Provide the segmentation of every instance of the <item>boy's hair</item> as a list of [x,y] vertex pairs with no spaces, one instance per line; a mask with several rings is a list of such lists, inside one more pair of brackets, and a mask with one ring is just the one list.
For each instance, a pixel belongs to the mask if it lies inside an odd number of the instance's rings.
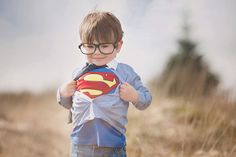
[[95,41],[95,40],[100,43],[116,43],[122,40],[123,34],[122,28],[120,23],[118,19],[112,13],[108,12],[103,12],[98,11],[90,13],[84,18],[80,26],[80,38],[83,43],[91,43]]

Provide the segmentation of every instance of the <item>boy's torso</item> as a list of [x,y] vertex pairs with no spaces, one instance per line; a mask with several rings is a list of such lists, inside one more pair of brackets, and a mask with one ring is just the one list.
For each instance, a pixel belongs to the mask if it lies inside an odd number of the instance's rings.
[[[90,71],[82,75],[77,81],[77,86],[76,91],[73,97],[73,105],[72,109],[74,126],[75,126],[71,135],[72,142],[76,144],[89,145],[93,145],[113,147],[123,147],[125,144],[125,136],[124,134],[125,130],[124,126],[127,122],[126,115],[127,115],[128,103],[121,100],[119,96],[119,86],[121,82],[116,73],[115,69],[111,70],[110,68],[102,67]],[[125,117],[123,120],[118,118],[123,118],[121,117]],[[112,115],[118,115],[116,116],[110,116]],[[118,107],[119,110],[115,109]]]
[[[72,115],[74,127],[78,126],[86,122],[95,118],[100,118],[107,122],[123,134],[125,133],[125,127],[124,127],[127,123],[127,118],[128,102],[122,100],[119,96],[119,88],[120,84],[128,80],[124,79],[125,77],[124,71],[125,66],[118,64],[116,69],[110,68],[109,67],[95,70],[83,75],[77,82],[78,87],[73,97],[73,103],[71,111],[72,111]],[[90,83],[94,87],[98,89],[92,89]],[[103,86],[102,90],[98,85],[102,85]],[[107,79],[106,77],[107,74]]]

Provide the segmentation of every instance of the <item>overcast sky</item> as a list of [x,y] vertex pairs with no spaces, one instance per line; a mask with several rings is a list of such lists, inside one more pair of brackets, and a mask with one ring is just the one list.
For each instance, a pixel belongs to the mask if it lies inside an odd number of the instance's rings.
[[185,0],[92,0],[42,0],[38,1],[34,0],[0,0],[0,70],[1,74],[0,81],[0,90],[5,90],[16,91],[23,90],[40,91],[56,87],[60,84],[70,79],[72,71],[77,67],[81,67],[84,63],[84,56],[78,51],[77,46],[80,43],[78,29],[81,21],[86,14],[94,9],[98,10],[111,11],[120,19],[124,32],[124,45],[117,59],[118,61],[127,63],[133,66],[136,72],[140,74],[145,83],[152,78],[152,76],[160,74],[169,56],[175,52],[177,47],[176,41],[181,35],[181,26],[183,22],[183,15],[186,10],[189,14],[189,21],[192,27],[191,37],[198,43],[198,50],[209,64],[212,70],[219,75],[222,81],[222,86],[229,88],[236,89],[236,21],[236,0],[199,0],[195,1]]

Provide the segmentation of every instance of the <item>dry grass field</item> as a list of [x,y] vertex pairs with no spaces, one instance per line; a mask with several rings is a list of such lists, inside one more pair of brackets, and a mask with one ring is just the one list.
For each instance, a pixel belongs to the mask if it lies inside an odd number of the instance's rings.
[[138,111],[134,108],[130,109],[128,131],[127,130],[128,140],[128,152],[131,157],[206,157],[236,157],[236,118],[235,114],[236,110],[236,104],[227,99],[213,98],[206,100],[190,101],[178,99],[168,99],[159,97],[146,111]]
[[[160,96],[155,96],[152,105],[147,109],[143,111],[139,111],[130,104],[129,117],[129,122],[127,128],[127,152],[129,157],[236,157],[236,104],[228,99],[220,97],[211,98],[207,100],[190,101],[178,99],[170,99]],[[68,157],[70,144],[69,141],[70,125],[66,124],[67,118],[67,111],[58,105],[55,98],[55,91],[36,95],[28,93],[21,93],[17,94],[9,93],[0,93],[0,157]]]
[[4,94],[1,94],[0,99],[1,102],[0,107],[0,157],[12,157],[16,156],[21,157],[64,157],[68,156],[69,142],[68,136],[70,128],[66,123],[66,114],[65,110],[57,106],[55,99],[55,92],[48,92],[48,93],[37,95],[33,95],[29,93],[12,94],[8,93]]

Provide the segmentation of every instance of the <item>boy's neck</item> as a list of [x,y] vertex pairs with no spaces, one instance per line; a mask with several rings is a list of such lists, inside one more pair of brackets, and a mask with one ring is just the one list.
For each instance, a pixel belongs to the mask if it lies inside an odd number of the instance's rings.
[[[108,63],[104,65],[95,65],[94,63],[95,66],[100,67],[109,67],[115,69],[117,68],[118,62],[114,59]],[[93,64],[93,63],[86,62],[86,65]]]

